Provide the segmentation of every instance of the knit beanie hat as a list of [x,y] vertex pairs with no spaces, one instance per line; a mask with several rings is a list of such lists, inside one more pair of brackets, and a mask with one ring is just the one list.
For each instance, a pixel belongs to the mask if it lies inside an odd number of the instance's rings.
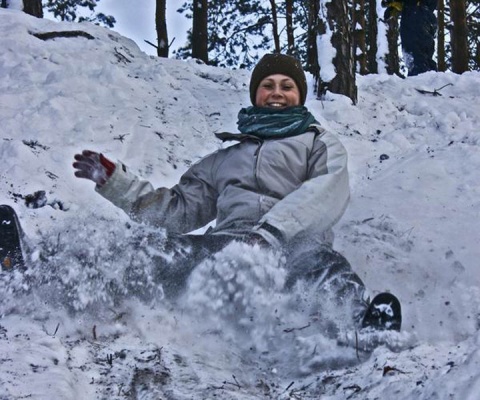
[[307,86],[306,77],[302,67],[300,61],[291,56],[282,54],[275,53],[273,54],[266,54],[256,65],[252,73],[250,83],[250,98],[253,105],[255,105],[256,95],[257,89],[263,79],[271,75],[277,74],[281,74],[291,77],[296,83],[300,93],[300,101],[303,106],[305,102],[307,93]]

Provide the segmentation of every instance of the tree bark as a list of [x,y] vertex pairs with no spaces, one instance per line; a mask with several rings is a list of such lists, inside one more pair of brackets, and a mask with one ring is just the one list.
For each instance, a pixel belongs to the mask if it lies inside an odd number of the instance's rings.
[[332,61],[335,69],[335,76],[330,82],[324,82],[320,77],[317,95],[323,96],[326,89],[333,93],[341,94],[350,98],[355,105],[357,98],[357,91],[355,73],[355,60],[353,50],[352,28],[347,4],[347,0],[329,0],[325,5],[327,12],[327,22],[332,33],[331,42],[336,51],[336,54]]
[[272,17],[272,27],[274,43],[275,51],[277,53],[281,53],[280,40],[278,29],[278,22],[277,11],[276,7],[275,0],[270,0]]
[[23,0],[23,11],[28,14],[34,16],[38,18],[43,18],[43,12],[42,1],[40,0]]
[[474,69],[476,70],[480,70],[480,43],[477,43],[475,47],[475,53],[473,57],[474,65]]
[[166,0],[156,0],[156,16],[155,23],[156,21],[157,41],[157,56],[162,57],[168,58],[169,52],[169,45],[167,28],[166,21]]
[[378,44],[378,27],[377,20],[378,22],[377,5],[377,0],[368,0],[368,16],[369,14],[368,23],[367,48],[367,59],[368,69],[369,73],[378,73],[378,64],[377,60]]
[[294,40],[293,16],[294,12],[293,7],[293,0],[286,0],[286,22],[287,44],[287,54],[294,56],[296,56],[296,52]]
[[193,0],[193,14],[192,37],[191,43],[192,45],[192,57],[199,59],[208,64],[208,5],[207,0]]
[[366,19],[365,0],[354,0],[352,27],[354,27],[354,49],[355,59],[358,66],[358,71],[361,75],[365,75],[368,73],[367,60],[366,32]]
[[317,36],[321,33],[325,33],[325,30],[321,31],[319,27],[320,22],[319,15],[319,0],[308,0],[308,27],[306,45],[307,45],[306,54],[307,63],[305,69],[313,75],[315,79],[315,84],[317,85],[320,74],[320,70],[318,57]]
[[452,62],[452,71],[459,74],[468,71],[468,62],[469,58],[466,15],[466,9],[465,0],[450,0],[451,20],[453,24],[451,32]]
[[400,71],[400,66],[398,49],[399,45],[399,22],[398,18],[391,18],[386,21],[387,29],[387,38],[388,52],[385,56],[386,71],[390,75],[396,75],[401,76]]
[[446,58],[445,39],[445,5],[444,0],[438,0],[437,10],[438,10],[437,16],[438,24],[437,54],[437,65],[438,71],[443,72],[447,70]]

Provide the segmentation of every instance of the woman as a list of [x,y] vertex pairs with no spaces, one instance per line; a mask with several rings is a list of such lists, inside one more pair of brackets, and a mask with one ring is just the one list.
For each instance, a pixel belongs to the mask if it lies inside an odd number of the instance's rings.
[[[362,300],[364,285],[342,256],[331,249],[332,237],[331,228],[343,215],[349,199],[349,192],[346,151],[337,138],[322,128],[305,106],[307,87],[306,77],[299,61],[287,55],[266,54],[253,69],[250,84],[250,95],[252,106],[241,110],[238,117],[239,133],[221,133],[216,136],[223,141],[238,141],[235,145],[218,151],[204,158],[190,168],[175,187],[154,189],[150,183],[141,180],[120,163],[115,164],[101,154],[87,150],[75,156],[75,176],[95,181],[97,192],[125,211],[134,220],[167,229],[173,248],[187,246],[193,250],[187,255],[180,251],[172,264],[159,266],[159,278],[168,294],[176,294],[192,269],[202,259],[220,250],[233,240],[239,240],[274,248],[285,252],[290,273],[286,286],[291,286],[299,279],[315,279],[320,286],[334,287],[339,301],[352,301],[358,304],[355,318],[359,320],[366,307]],[[203,235],[187,235],[192,231],[202,227],[214,220],[216,225]]]

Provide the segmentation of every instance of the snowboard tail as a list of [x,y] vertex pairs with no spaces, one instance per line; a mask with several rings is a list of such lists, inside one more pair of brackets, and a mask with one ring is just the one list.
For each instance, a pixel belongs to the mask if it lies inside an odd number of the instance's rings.
[[24,269],[25,265],[22,247],[22,230],[17,216],[13,208],[7,205],[0,205],[0,265],[2,270]]

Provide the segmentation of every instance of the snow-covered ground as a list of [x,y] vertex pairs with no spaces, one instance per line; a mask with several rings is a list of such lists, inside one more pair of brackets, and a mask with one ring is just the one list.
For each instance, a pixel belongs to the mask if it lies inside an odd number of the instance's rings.
[[[480,387],[480,173],[479,133],[480,129],[480,73],[428,73],[404,80],[383,74],[358,78],[359,103],[354,107],[346,97],[331,95],[321,102],[310,96],[307,105],[325,127],[337,133],[349,151],[352,197],[347,213],[336,227],[335,248],[347,257],[373,294],[389,289],[402,300],[404,317],[403,332],[393,336],[370,354],[342,346],[303,321],[290,307],[295,296],[282,293],[283,272],[276,254],[236,243],[196,270],[182,299],[175,305],[161,299],[161,290],[149,281],[151,254],[136,242],[148,232],[95,193],[92,182],[73,177],[72,156],[83,149],[99,150],[111,158],[121,160],[157,186],[172,186],[189,165],[222,145],[215,140],[213,131],[236,130],[236,115],[240,107],[248,105],[248,72],[219,69],[188,62],[148,57],[130,40],[108,30],[88,24],[70,24],[32,18],[18,11],[0,9],[0,155],[0,204],[11,204],[17,211],[32,248],[31,266],[26,274],[0,272],[0,399],[249,399],[260,398],[285,399],[479,399]],[[89,35],[42,41],[34,34],[76,30]],[[46,206],[38,208],[26,207],[26,197],[45,190]],[[132,275],[145,284],[142,297],[132,295]],[[233,291],[241,298],[235,305],[223,300]]]

